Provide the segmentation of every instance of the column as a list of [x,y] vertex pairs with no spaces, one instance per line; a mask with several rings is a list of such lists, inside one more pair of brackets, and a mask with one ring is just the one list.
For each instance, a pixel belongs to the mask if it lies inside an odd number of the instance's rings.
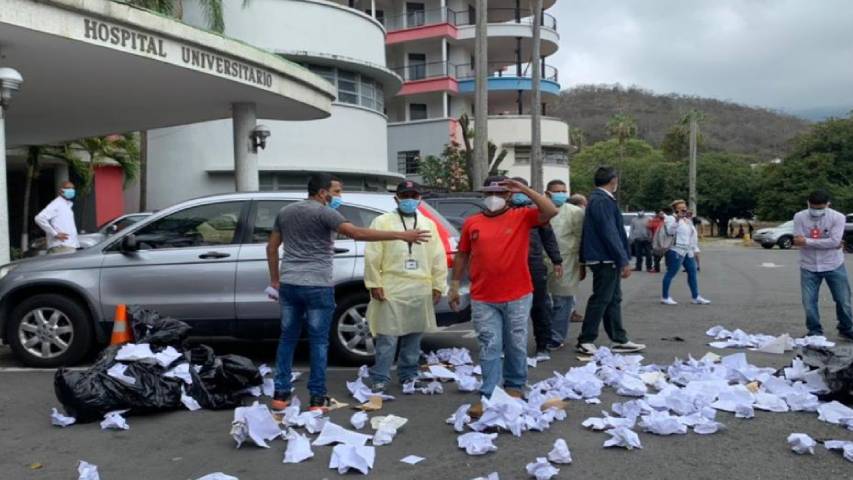
[[255,103],[234,103],[232,107],[233,136],[236,191],[241,192],[259,190],[259,180],[257,158],[257,153],[252,150],[251,132],[256,127],[256,116]]
[[54,166],[54,181],[57,192],[61,187],[63,183],[70,180],[70,176],[69,167],[67,163],[63,162],[58,164]]
[[5,137],[4,108],[0,104],[0,265],[4,265],[10,262],[10,248],[8,208],[8,200],[6,172],[6,152]]

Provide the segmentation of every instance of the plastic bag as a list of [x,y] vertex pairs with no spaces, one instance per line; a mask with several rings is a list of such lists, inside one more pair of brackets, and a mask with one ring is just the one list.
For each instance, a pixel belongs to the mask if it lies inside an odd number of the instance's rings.
[[853,345],[841,344],[834,347],[807,347],[798,349],[798,354],[806,365],[818,369],[831,393],[817,396],[823,401],[837,400],[848,405],[853,405]]
[[168,317],[161,317],[157,312],[144,309],[138,306],[131,306],[128,310],[130,317],[135,343],[148,343],[155,347],[171,346],[181,351],[191,329],[189,325],[181,321]]
[[212,349],[205,345],[200,345],[193,348],[190,352],[191,363],[201,367],[198,371],[191,369],[193,380],[190,391],[190,395],[197,400],[202,407],[209,409],[228,409],[240,405],[244,390],[253,386],[259,386],[263,384],[263,378],[258,369],[250,359],[237,355],[225,355],[218,357],[212,355]]

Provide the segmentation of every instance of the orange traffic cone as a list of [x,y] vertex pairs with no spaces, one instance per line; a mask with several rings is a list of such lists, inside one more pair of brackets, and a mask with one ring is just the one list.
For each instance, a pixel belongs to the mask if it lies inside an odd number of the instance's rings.
[[127,343],[133,341],[133,336],[127,321],[127,308],[125,304],[120,304],[116,306],[114,324],[111,338],[110,345],[115,345]]

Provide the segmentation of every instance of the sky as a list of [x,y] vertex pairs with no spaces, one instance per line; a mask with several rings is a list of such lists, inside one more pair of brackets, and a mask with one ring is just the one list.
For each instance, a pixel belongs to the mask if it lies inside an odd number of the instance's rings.
[[853,109],[853,0],[560,0],[547,11],[557,18],[561,38],[559,51],[549,59],[559,70],[562,88],[591,83],[634,85],[660,93],[688,94],[789,111],[831,107]]

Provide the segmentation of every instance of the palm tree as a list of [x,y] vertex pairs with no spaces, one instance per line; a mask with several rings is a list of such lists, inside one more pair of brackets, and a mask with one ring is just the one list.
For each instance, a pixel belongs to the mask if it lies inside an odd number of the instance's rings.
[[607,131],[611,137],[617,139],[619,146],[620,160],[624,160],[624,147],[628,140],[637,135],[637,125],[635,120],[630,114],[618,113],[607,122]]
[[[179,19],[183,19],[183,0],[126,0],[124,3],[136,6]],[[223,33],[225,28],[223,10],[222,0],[199,0],[200,5],[204,12],[208,28],[217,33]],[[243,4],[244,8],[248,4],[248,0],[244,0]]]

